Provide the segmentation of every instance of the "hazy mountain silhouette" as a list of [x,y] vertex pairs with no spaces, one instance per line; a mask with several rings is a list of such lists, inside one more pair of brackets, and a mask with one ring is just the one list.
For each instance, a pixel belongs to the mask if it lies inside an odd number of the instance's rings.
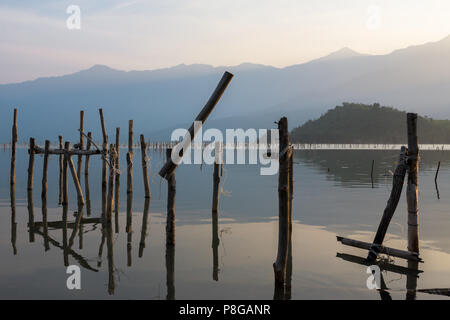
[[264,128],[273,127],[273,122],[283,115],[288,116],[291,129],[321,114],[331,107],[346,101],[366,103],[378,102],[384,105],[392,105],[402,110],[415,111],[437,118],[450,118],[450,36],[440,41],[398,50],[386,55],[363,55],[346,48],[310,62],[282,68],[246,63],[232,67],[215,67],[201,64],[185,65],[148,71],[122,71],[99,65],[76,73],[58,77],[41,78],[23,83],[0,85],[0,141],[9,141],[13,107],[19,107],[19,138],[21,142],[32,135],[41,140],[47,138],[55,140],[60,133],[67,139],[74,139],[77,135],[79,109],[85,109],[86,127],[99,137],[98,107],[103,107],[109,132],[112,138],[115,127],[120,126],[125,139],[127,119],[135,119],[135,133],[144,133],[152,139],[164,140],[168,139],[169,128],[188,125],[203,106],[225,70],[232,72],[235,76],[208,123],[219,128],[250,127]]

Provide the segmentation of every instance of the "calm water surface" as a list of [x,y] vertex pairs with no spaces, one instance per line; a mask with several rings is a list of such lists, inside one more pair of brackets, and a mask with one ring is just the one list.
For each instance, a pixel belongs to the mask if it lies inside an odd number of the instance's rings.
[[[42,156],[36,157],[32,216],[27,207],[26,187],[28,158],[27,149],[19,149],[17,157],[16,212],[12,215],[9,187],[10,151],[0,151],[0,299],[53,299],[91,298],[176,299],[273,299],[273,268],[277,247],[277,176],[260,176],[258,165],[225,165],[222,180],[217,235],[220,241],[218,245],[212,245],[213,233],[211,213],[212,191],[212,170],[210,166],[184,165],[177,168],[176,229],[175,251],[165,250],[166,184],[157,174],[164,160],[159,151],[150,151],[151,201],[146,216],[139,150],[135,155],[132,232],[126,233],[126,184],[125,151],[121,158],[120,212],[111,237],[102,237],[102,225],[97,218],[101,217],[101,161],[95,157],[91,158],[90,182],[91,212],[88,223],[82,224],[81,233],[74,234],[71,250],[64,250],[64,231],[57,222],[62,220],[63,208],[58,205],[58,158],[52,157],[49,164],[47,212],[49,224],[48,239],[43,236],[41,196]],[[294,183],[294,203],[292,289],[292,299],[380,299],[380,293],[366,288],[367,266],[354,262],[366,256],[366,251],[344,246],[336,242],[336,234],[371,242],[389,196],[397,155],[396,151],[312,151],[303,150],[295,152]],[[397,258],[388,258],[400,271],[383,271],[383,277],[392,299],[406,299],[407,280],[418,289],[450,288],[450,152],[427,151],[422,153],[419,177],[419,191],[421,255],[425,262],[418,265],[419,272],[407,268],[407,262]],[[403,194],[389,229],[385,245],[406,250],[406,200]],[[67,290],[66,262],[81,265],[81,290]],[[75,221],[76,194],[71,179],[69,185],[70,204],[68,214],[69,223]],[[439,299],[448,297],[420,292],[412,290],[418,299]],[[438,161],[441,161],[437,191],[433,181]],[[373,184],[370,177],[371,160],[375,160]],[[27,226],[31,220],[37,226],[32,230]],[[71,237],[73,228],[68,228],[67,237]]]

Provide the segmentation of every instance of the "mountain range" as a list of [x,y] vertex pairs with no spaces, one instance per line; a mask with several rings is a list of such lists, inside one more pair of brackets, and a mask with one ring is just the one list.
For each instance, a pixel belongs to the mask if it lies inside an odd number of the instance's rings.
[[100,127],[97,108],[103,107],[108,133],[112,137],[116,127],[122,127],[122,141],[126,141],[128,119],[134,119],[134,130],[136,134],[143,133],[151,140],[169,140],[172,128],[187,127],[205,103],[225,70],[234,74],[233,80],[207,122],[207,127],[226,128],[273,128],[275,121],[285,114],[292,129],[312,118],[317,118],[328,109],[345,101],[371,104],[376,102],[406,111],[416,112],[436,118],[450,118],[450,35],[442,40],[401,49],[385,55],[366,55],[344,48],[327,56],[312,61],[283,68],[247,63],[231,67],[203,65],[180,65],[169,68],[146,71],[121,71],[102,65],[96,65],[86,70],[64,76],[41,78],[26,82],[0,85],[0,142],[10,141],[13,107],[19,108],[19,141],[24,141],[33,135],[41,144],[44,139],[55,141],[60,133],[66,139],[76,139],[79,122],[79,110],[85,110],[85,129],[93,132],[95,139],[100,140]]

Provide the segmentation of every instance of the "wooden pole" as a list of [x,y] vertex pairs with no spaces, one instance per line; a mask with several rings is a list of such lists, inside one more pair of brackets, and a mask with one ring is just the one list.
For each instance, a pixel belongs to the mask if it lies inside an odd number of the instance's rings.
[[150,198],[150,189],[148,173],[148,161],[146,153],[146,145],[144,135],[140,135],[141,155],[142,165],[145,194],[145,198]]
[[[189,147],[191,143],[195,136],[194,127],[195,121],[201,121],[203,125],[204,121],[205,122],[229,84],[233,76],[230,72],[225,72],[213,93],[209,99],[206,104],[197,116],[188,131],[190,139],[185,147]],[[159,175],[167,180],[169,179],[177,167],[177,164],[174,163],[170,157],[159,172]]]
[[17,117],[17,110],[15,107],[14,112],[13,119],[12,134],[11,147],[12,151],[11,156],[11,164],[10,181],[10,185],[14,187],[15,183],[15,179],[16,159],[16,146],[18,138]]
[[133,120],[129,120],[128,142],[127,165],[127,194],[128,194],[132,193],[133,189],[133,137]]
[[115,225],[115,232],[119,234],[119,203],[120,181],[120,129],[118,126],[116,129],[116,135],[115,154],[116,152],[115,159],[115,192],[114,199]]
[[393,176],[393,184],[390,196],[385,209],[376,234],[372,245],[369,251],[367,259],[370,261],[374,261],[377,257],[380,252],[380,249],[385,237],[388,227],[396,209],[400,198],[403,187],[405,177],[407,168],[407,164],[406,161],[407,157],[407,153],[406,149],[403,145],[401,148],[398,164]]
[[[80,138],[78,148],[79,150],[83,150],[84,148],[84,112],[82,109],[80,112],[80,129],[79,127],[80,134]],[[78,157],[77,168],[77,176],[80,177],[81,177],[82,165],[82,155],[79,155]]]
[[107,182],[107,160],[106,160],[108,156],[108,138],[106,130],[103,112],[103,108],[99,108],[99,113],[102,131],[103,141],[102,149],[103,149],[102,173],[102,215],[106,215],[106,204],[107,198],[106,200]]
[[218,233],[218,208],[220,189],[220,170],[221,164],[216,162],[214,163],[213,182],[213,189],[212,212],[212,238],[213,260],[213,280],[218,281],[219,266],[218,248],[220,241]]
[[372,160],[371,173],[371,180],[372,188],[374,188],[374,181],[373,177],[374,165],[374,160]]
[[48,168],[48,162],[49,156],[48,151],[50,147],[50,142],[51,141],[47,140],[45,142],[45,152],[43,166],[42,186],[41,198],[43,202],[45,201],[46,203],[47,196]]
[[11,209],[11,242],[13,250],[13,254],[16,255],[17,253],[16,241],[17,239],[17,232],[16,211],[16,201],[15,190],[14,185],[10,185],[10,189]]
[[62,205],[67,207],[68,203],[68,160],[70,148],[70,142],[65,142],[64,148],[66,153],[64,154],[63,173],[63,198]]
[[35,147],[35,140],[34,138],[30,138],[29,147],[29,157],[28,174],[27,189],[28,191],[32,191],[33,187],[33,181],[34,167]]
[[418,215],[418,169],[419,151],[417,135],[417,114],[413,113],[407,113],[407,120],[408,144],[408,173],[407,196],[408,218],[408,251],[419,253],[419,238]]
[[[167,208],[167,212],[166,235],[166,244],[169,246],[175,246],[175,208],[176,188],[176,184],[175,175],[176,174],[172,173],[168,180]],[[169,160],[170,159],[172,150],[171,148],[166,148],[166,155]]]
[[[89,175],[89,165],[90,155],[86,155],[85,168],[84,176],[85,178],[85,185],[86,205],[87,216],[91,216],[91,203],[90,196]],[[92,132],[88,132],[88,137],[87,142],[86,151],[89,151],[91,147]]]
[[111,224],[112,220],[113,203],[114,197],[114,191],[115,169],[114,165],[115,161],[115,150],[113,145],[111,143],[109,157],[110,161],[109,172],[109,176],[107,204],[107,213],[106,218],[107,224]]
[[74,183],[77,193],[78,198],[78,202],[82,205],[86,204],[85,203],[82,190],[81,188],[80,181],[78,177],[70,154],[68,154],[67,160],[68,166],[71,172]]
[[[132,231],[132,197],[133,195],[132,190],[128,192],[127,193],[127,207],[126,232],[129,233]],[[127,163],[131,163],[131,155],[129,151],[127,154]],[[131,180],[131,186],[132,184],[132,180],[128,179],[129,184]],[[130,176],[130,170],[128,173],[128,176]],[[131,173],[132,175],[132,170]]]
[[[63,158],[63,154],[60,154],[59,157],[59,199],[58,204],[61,205],[63,201]],[[59,148],[62,149],[63,149],[63,140],[61,135],[58,136],[59,140]]]
[[279,170],[278,191],[279,213],[279,234],[277,258],[273,265],[275,277],[275,291],[274,298],[277,299],[284,298],[284,290],[286,278],[286,269],[288,250],[289,228],[289,158],[292,151],[289,144],[289,139],[288,122],[286,117],[282,117],[278,123],[279,135],[280,139],[279,144]]
[[174,245],[166,244],[166,253],[165,257],[166,261],[166,282],[167,290],[166,299],[169,300],[174,300],[175,298],[175,287],[174,283],[175,277],[175,247]]
[[294,189],[293,170],[293,166],[294,152],[292,149],[289,159],[289,215],[288,228],[289,232],[288,237],[288,252],[286,272],[285,299],[290,301],[291,297],[291,293],[292,271],[292,266],[293,262],[292,255],[292,232],[293,210],[293,193]]

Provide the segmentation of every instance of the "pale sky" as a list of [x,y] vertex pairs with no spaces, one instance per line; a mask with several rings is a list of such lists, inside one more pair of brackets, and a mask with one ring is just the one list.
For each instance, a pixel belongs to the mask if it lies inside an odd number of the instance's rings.
[[[183,64],[237,65],[244,62],[249,62],[281,67],[306,62],[346,46],[358,52],[372,54],[385,54],[400,48],[439,40],[450,34],[450,0],[372,0],[323,0],[319,1],[281,0],[132,0],[125,1],[109,0],[61,0],[55,1],[1,0],[0,8],[0,83],[8,83],[28,80],[43,76],[61,75],[88,68],[95,64],[104,64],[121,70],[146,70]],[[81,12],[81,30],[69,30],[65,23],[70,15],[65,12],[69,5],[79,5]]]

